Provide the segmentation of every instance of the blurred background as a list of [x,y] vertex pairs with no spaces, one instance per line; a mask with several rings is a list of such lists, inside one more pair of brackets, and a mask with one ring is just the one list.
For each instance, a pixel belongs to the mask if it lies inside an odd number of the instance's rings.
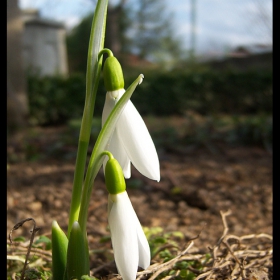
[[[159,183],[145,178],[132,166],[132,176],[127,182],[127,188],[138,216],[142,224],[148,227],[161,227],[168,231],[181,230],[189,241],[202,232],[199,240],[208,251],[224,232],[219,211],[232,209],[233,215],[229,226],[231,234],[272,233],[272,101],[273,97],[272,78],[272,0],[109,0],[105,46],[111,49],[123,65],[125,88],[142,72],[145,77],[143,83],[138,86],[131,99],[143,117],[155,144],[160,159],[161,179]],[[7,169],[8,184],[7,206],[8,212],[7,234],[17,222],[32,216],[43,231],[49,231],[53,218],[66,231],[67,225],[80,125],[85,99],[86,66],[90,31],[97,0],[7,0]],[[89,208],[89,233],[91,248],[98,249],[111,246],[107,237],[107,196],[102,168],[96,179],[93,203]],[[101,116],[106,94],[101,74],[95,105],[88,156],[90,156],[101,126]],[[108,258],[106,249],[100,258],[102,265]],[[25,236],[30,237],[30,230],[26,229]],[[169,255],[163,254],[164,262]]]
[[[122,63],[125,76],[126,88],[142,72],[145,76],[144,82],[131,99],[152,128],[160,128],[155,119],[175,116],[188,121],[183,132],[181,127],[179,132],[169,127],[164,127],[165,139],[179,140],[183,137],[197,141],[207,142],[209,137],[230,142],[241,142],[260,145],[271,150],[272,118],[272,0],[238,0],[234,1],[208,0],[169,1],[165,0],[109,0],[105,47],[110,48]],[[93,13],[97,0],[8,0],[7,5],[7,109],[8,134],[26,127],[64,125],[73,126],[78,125],[82,115],[85,95],[85,79],[88,45]],[[105,90],[101,80],[93,118],[100,119],[104,102]]]

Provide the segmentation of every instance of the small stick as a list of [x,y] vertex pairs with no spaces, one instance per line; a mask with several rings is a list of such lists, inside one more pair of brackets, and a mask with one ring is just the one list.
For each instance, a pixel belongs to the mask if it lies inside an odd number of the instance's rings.
[[25,261],[21,275],[21,279],[19,280],[24,280],[24,276],[30,252],[31,252],[31,247],[33,243],[36,232],[40,230],[42,228],[38,228],[37,229],[35,220],[32,218],[28,218],[24,220],[23,220],[16,224],[10,232],[9,235],[9,239],[11,244],[13,243],[12,240],[12,234],[14,230],[16,230],[22,226],[23,226],[24,223],[28,221],[33,221],[33,228],[31,232],[32,234],[31,233],[30,243],[27,252],[26,256]]

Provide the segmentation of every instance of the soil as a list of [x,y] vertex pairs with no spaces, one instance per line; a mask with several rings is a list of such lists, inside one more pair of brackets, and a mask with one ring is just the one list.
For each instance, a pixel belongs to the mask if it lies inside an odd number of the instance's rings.
[[[165,232],[176,231],[183,232],[187,240],[199,235],[194,243],[196,247],[205,252],[218,241],[224,230],[220,212],[231,211],[227,219],[229,233],[238,236],[265,233],[272,236],[272,154],[260,147],[252,147],[221,145],[215,153],[205,147],[197,147],[193,149],[185,149],[179,153],[176,149],[167,149],[159,151],[161,174],[161,182],[155,182],[144,177],[132,166],[132,178],[127,180],[127,191],[140,221],[144,227],[162,227]],[[66,127],[48,127],[46,128],[33,128],[34,136],[22,132],[8,139],[7,188],[7,235],[16,223],[27,218],[32,217],[41,229],[38,234],[50,236],[51,222],[56,219],[62,229],[67,230],[68,219],[75,162],[75,145],[66,144],[59,141],[65,132]],[[91,204],[88,211],[88,226],[89,246],[92,250],[101,248],[100,237],[109,236],[107,218],[107,193],[104,183],[103,171],[101,169],[95,181],[95,186],[93,190]],[[14,237],[20,235],[30,237],[30,227],[24,226],[13,233]],[[33,156],[27,158],[26,151]]]

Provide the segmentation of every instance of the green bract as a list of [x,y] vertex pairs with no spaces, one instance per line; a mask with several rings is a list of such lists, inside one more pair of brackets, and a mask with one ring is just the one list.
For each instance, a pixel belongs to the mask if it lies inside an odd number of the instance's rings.
[[109,158],[106,165],[105,170],[105,182],[107,189],[110,194],[117,194],[125,191],[126,190],[126,186],[124,177],[122,169],[120,165],[116,159],[114,158]]
[[105,62],[103,71],[105,87],[107,91],[113,91],[124,88],[124,81],[123,74],[121,66],[119,62],[114,56],[111,56],[107,58]]
[[89,255],[88,251],[87,240],[85,240],[84,235],[82,231],[78,222],[74,221],[70,234],[67,253],[67,265],[66,272],[67,278],[68,280],[73,279],[79,279],[84,275],[89,275],[90,270],[89,265]]
[[55,220],[52,223],[52,266],[53,280],[62,280],[66,266],[67,251],[68,241],[67,237],[58,224]]

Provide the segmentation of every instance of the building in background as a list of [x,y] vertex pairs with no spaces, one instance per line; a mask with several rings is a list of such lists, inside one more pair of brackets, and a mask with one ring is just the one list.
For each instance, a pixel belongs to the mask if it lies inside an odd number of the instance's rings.
[[27,71],[31,71],[41,76],[48,75],[68,75],[68,67],[66,45],[66,30],[63,24],[59,22],[40,18],[39,14],[37,10],[31,10],[23,11],[19,9],[18,0],[7,0],[7,123],[9,132],[15,131],[22,128],[28,124],[28,116],[29,112],[28,103],[27,84],[26,79]]
[[37,10],[22,10],[22,18],[24,26],[23,32],[22,53],[23,57],[24,69],[40,75],[40,76],[51,75],[67,75],[68,73],[67,53],[66,46],[66,30],[64,24],[56,21],[40,18],[39,14]]

